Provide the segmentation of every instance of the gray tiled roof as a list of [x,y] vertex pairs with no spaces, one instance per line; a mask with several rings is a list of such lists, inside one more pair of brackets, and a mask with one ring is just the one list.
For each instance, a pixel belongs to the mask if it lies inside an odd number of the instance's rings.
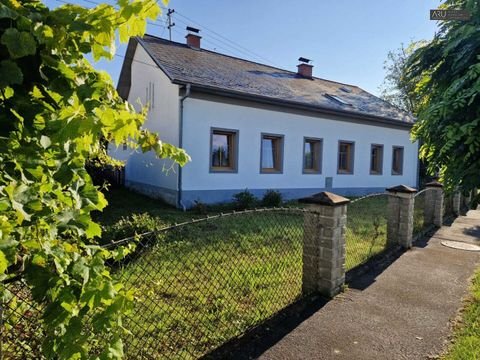
[[[271,99],[280,102],[289,102],[331,111],[347,112],[376,117],[412,124],[415,120],[411,115],[397,108],[377,97],[355,86],[343,84],[319,78],[308,79],[299,76],[293,72],[221,54],[212,51],[193,49],[186,45],[147,35],[139,40],[142,45],[173,82],[180,83],[190,83],[217,89],[226,92],[231,92]],[[325,94],[335,95],[346,101],[349,105],[342,104],[333,99],[326,97]]]

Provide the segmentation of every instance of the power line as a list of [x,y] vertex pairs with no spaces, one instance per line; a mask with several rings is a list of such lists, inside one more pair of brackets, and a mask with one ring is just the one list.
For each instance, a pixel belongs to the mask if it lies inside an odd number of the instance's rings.
[[[164,24],[158,23],[158,21],[148,21],[147,23],[153,26],[163,28],[160,38],[167,28],[169,31],[169,38],[171,41],[171,34],[172,28],[176,25],[172,21],[173,15],[174,13],[191,22],[198,25],[204,30],[211,33],[208,38],[204,38],[204,41],[212,45],[214,49],[219,48],[229,53],[233,53],[237,57],[241,57],[245,56],[249,57],[253,57],[262,62],[266,62],[270,64],[278,66],[275,63],[268,59],[259,55],[243,46],[229,39],[215,31],[184,15],[173,9],[166,8],[157,2],[157,3],[163,11],[167,11],[167,18]],[[102,5],[98,2],[93,0],[81,0],[85,2],[96,5]],[[177,17],[177,20],[186,25],[192,25]],[[55,0],[65,4],[73,4],[64,0],[63,0]],[[178,31],[174,29],[173,30],[176,34],[184,35]],[[168,25],[166,24],[168,20]]]
[[[229,47],[231,50],[225,48],[217,45],[215,46],[220,47],[228,52],[232,52],[232,50],[233,50],[238,54],[244,54],[241,56],[246,56],[251,57],[252,55],[233,46],[219,39],[209,36],[210,37],[204,39],[207,43],[211,43],[214,41],[220,44],[222,44]],[[191,25],[186,22],[180,19],[177,20],[179,21],[185,25]]]
[[[241,55],[238,51],[233,51],[230,49],[228,49],[217,43],[215,43],[215,40],[209,39],[204,38],[202,41],[206,43],[211,45],[214,50],[218,49],[217,48],[222,50],[227,54],[231,54],[236,57],[242,57],[242,53]],[[177,34],[181,36],[183,35],[179,30],[173,29],[173,31]]]
[[[232,47],[236,47],[239,49],[243,50],[243,52],[246,52],[256,57],[257,58],[267,62],[268,63],[274,64],[272,61],[256,53],[237,43],[233,41],[213,30],[188,17],[184,15],[177,11],[176,10],[176,14],[185,19],[196,24],[202,28],[202,30],[205,30],[209,32],[226,41],[217,40],[220,42],[225,43],[225,41],[230,43],[234,45],[228,45]],[[178,20],[182,22],[184,21],[180,20]]]

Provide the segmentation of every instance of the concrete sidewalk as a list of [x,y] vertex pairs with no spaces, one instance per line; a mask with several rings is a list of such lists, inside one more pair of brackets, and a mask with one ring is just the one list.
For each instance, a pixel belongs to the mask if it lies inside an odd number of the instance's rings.
[[451,330],[451,323],[462,304],[462,299],[467,293],[470,278],[479,264],[480,252],[471,252],[449,248],[440,244],[441,240],[452,240],[480,244],[480,210],[471,211],[465,216],[457,218],[451,227],[442,227],[428,241],[414,245],[413,249],[403,254],[370,284],[361,290],[352,288],[328,303],[300,324],[261,355],[261,359],[420,359],[432,358],[443,350]]

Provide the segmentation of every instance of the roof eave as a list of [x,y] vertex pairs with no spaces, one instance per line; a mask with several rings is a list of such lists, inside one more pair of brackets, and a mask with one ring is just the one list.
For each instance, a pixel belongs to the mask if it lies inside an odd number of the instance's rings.
[[270,97],[245,93],[231,90],[227,90],[218,88],[174,79],[172,83],[179,85],[185,85],[190,84],[192,90],[208,94],[221,96],[238,99],[254,101],[266,104],[279,106],[303,110],[307,110],[320,113],[345,117],[354,118],[379,124],[387,124],[410,129],[415,124],[399,120],[378,116],[338,109],[334,109],[286,100],[278,100]]

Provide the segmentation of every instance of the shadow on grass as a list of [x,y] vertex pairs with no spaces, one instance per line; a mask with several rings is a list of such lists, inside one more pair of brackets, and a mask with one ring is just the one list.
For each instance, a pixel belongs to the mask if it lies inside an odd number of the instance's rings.
[[274,345],[285,336],[291,332],[303,322],[324,306],[329,300],[317,295],[312,295],[301,299],[285,308],[268,320],[247,332],[243,336],[231,340],[203,357],[201,359],[252,359],[257,358],[263,353]]

